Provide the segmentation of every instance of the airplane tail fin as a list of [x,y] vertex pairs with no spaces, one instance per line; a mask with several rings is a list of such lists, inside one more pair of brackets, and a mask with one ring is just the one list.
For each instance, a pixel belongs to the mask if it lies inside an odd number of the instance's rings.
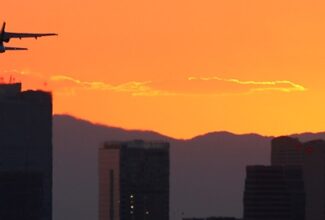
[[1,35],[5,32],[6,22],[4,22],[1,30]]
[[3,40],[4,34],[5,32],[6,22],[4,22],[0,33],[0,40]]

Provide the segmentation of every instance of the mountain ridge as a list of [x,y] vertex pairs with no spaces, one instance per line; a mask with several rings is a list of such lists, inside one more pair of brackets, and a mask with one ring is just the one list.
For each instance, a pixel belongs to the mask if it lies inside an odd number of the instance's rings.
[[[201,134],[199,134],[189,138],[178,138],[163,134],[159,132],[151,130],[133,129],[129,129],[121,127],[108,125],[100,123],[93,122],[89,120],[76,117],[71,115],[65,114],[55,114],[53,117],[58,119],[63,118],[66,120],[76,120],[83,123],[87,123],[96,126],[110,128],[115,129],[119,129],[128,132],[147,132],[151,133],[165,137],[169,139],[178,140],[185,140],[185,141],[194,139],[209,135],[227,134],[231,135],[240,136],[253,135],[265,137],[276,137],[274,136],[269,136],[256,133],[252,132],[248,133],[239,134],[229,131],[222,130],[220,131],[213,131]],[[296,135],[300,135],[299,133],[297,134],[293,134]],[[305,132],[308,133],[310,132]]]
[[[182,217],[205,216],[227,216],[242,217],[242,199],[245,177],[245,166],[250,165],[270,165],[270,142],[273,137],[268,137],[256,134],[246,134],[238,135],[228,132],[211,132],[204,135],[199,135],[190,139],[177,139],[160,134],[156,132],[148,131],[130,130],[93,123],[67,115],[54,115],[53,120],[53,159],[54,163],[53,194],[54,220],[76,219],[83,220],[97,219],[98,180],[97,169],[98,148],[106,141],[115,140],[123,141],[136,139],[168,141],[171,145],[170,152],[170,220],[176,220]],[[325,132],[320,133],[306,133],[293,135],[304,141],[315,139],[325,139]]]

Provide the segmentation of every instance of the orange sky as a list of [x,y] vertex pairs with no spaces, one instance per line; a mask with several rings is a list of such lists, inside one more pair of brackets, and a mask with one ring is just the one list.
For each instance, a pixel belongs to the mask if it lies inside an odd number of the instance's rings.
[[7,78],[10,74],[23,81],[25,88],[52,90],[54,95],[54,113],[66,113],[95,122],[125,128],[154,130],[174,137],[187,138],[207,132],[225,130],[240,133],[255,132],[268,135],[277,135],[308,131],[325,131],[325,13],[325,2],[320,0],[274,0],[270,1],[252,0],[140,0],[109,0],[57,1],[30,0],[17,3],[13,1],[2,2],[1,21],[7,21],[7,31],[58,32],[60,37],[49,38],[20,40],[13,40],[7,45],[14,46],[26,46],[31,49],[26,52],[8,52],[0,55],[0,75]]

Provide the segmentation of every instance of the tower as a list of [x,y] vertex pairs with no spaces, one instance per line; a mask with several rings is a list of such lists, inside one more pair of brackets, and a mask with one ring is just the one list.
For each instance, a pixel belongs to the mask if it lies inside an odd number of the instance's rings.
[[22,92],[20,83],[14,84],[0,84],[0,219],[23,220],[52,220],[52,98],[50,93],[39,91],[26,91]]
[[165,142],[148,142],[137,140],[126,142],[109,142],[99,149],[99,220],[169,220],[169,144]]
[[244,197],[244,220],[305,220],[305,198],[302,171],[300,167],[288,166],[248,166],[246,169],[246,177]]
[[321,140],[316,140],[303,143],[296,139],[289,137],[280,137],[272,140],[272,165],[283,165],[281,166],[294,165],[299,166],[302,170],[306,196],[306,220],[321,220],[325,219],[325,147],[325,141]]

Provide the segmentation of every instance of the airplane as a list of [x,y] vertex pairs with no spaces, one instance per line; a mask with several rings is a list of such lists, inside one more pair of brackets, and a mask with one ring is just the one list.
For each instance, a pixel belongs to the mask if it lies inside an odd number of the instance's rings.
[[7,51],[8,50],[28,50],[28,48],[14,47],[8,47],[4,46],[4,42],[7,43],[12,39],[10,38],[16,38],[20,39],[25,38],[34,38],[36,39],[40,37],[49,36],[57,36],[57,34],[55,33],[20,33],[6,32],[5,30],[6,26],[6,22],[4,22],[0,33],[0,53],[3,53]]

